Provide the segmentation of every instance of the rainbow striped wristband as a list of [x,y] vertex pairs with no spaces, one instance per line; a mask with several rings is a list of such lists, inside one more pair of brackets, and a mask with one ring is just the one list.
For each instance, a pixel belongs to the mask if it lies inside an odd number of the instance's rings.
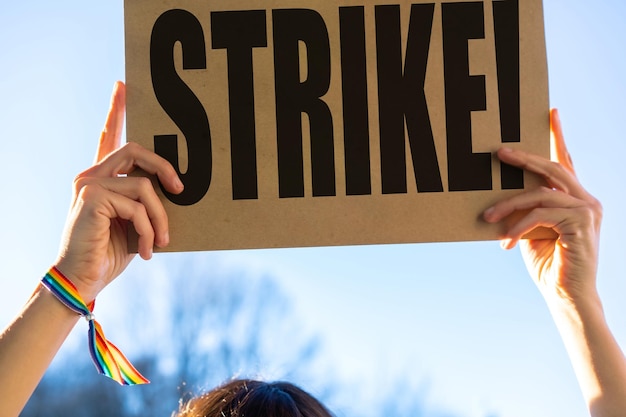
[[46,288],[62,303],[71,310],[84,317],[89,323],[88,339],[90,354],[98,372],[116,381],[122,385],[132,385],[149,383],[149,381],[139,373],[117,347],[106,339],[100,325],[96,320],[92,312],[95,305],[95,300],[88,305],[84,302],[73,283],[60,272],[54,265],[43,278],[41,284]]

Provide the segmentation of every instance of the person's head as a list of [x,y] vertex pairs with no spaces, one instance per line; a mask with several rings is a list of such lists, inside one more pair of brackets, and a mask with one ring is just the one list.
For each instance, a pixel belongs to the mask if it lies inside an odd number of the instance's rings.
[[236,379],[216,388],[203,395],[193,398],[181,407],[175,417],[333,417],[323,404],[302,389],[288,382],[264,382],[246,379]]

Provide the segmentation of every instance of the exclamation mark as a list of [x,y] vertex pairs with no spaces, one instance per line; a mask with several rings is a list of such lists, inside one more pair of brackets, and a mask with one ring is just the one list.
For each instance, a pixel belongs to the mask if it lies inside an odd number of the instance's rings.
[[[493,0],[493,6],[495,41],[500,112],[501,136],[503,143],[520,142],[520,73],[519,0]],[[521,169],[501,163],[501,189],[524,189],[524,175]]]

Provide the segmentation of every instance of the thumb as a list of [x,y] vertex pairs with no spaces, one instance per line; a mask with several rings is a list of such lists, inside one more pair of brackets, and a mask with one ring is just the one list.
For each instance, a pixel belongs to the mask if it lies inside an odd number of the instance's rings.
[[571,157],[567,149],[565,142],[561,124],[558,110],[554,107],[550,112],[551,147],[552,160],[558,162],[571,173],[575,175],[575,171]]
[[101,134],[98,145],[95,158],[95,163],[99,163],[107,155],[117,149],[121,146],[121,139],[124,122],[126,94],[124,82],[117,81],[114,86],[111,101],[104,128]]

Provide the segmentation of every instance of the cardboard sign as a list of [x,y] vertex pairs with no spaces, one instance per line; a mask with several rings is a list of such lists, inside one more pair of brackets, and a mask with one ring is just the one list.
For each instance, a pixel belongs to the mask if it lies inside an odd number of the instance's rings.
[[500,226],[488,225],[479,218],[482,211],[496,201],[538,184],[538,179],[497,161],[492,153],[504,144],[548,156],[549,140],[547,68],[541,0],[444,1],[364,0],[126,0],[127,137],[169,159],[179,172],[186,190],[178,196],[160,190],[171,224],[171,251],[475,240],[496,239]]

